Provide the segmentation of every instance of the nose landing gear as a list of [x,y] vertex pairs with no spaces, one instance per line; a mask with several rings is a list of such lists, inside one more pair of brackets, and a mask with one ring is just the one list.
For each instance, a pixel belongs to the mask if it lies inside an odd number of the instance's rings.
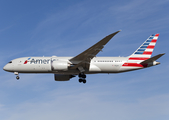
[[21,78],[18,76],[16,76],[16,79],[19,80]]
[[84,73],[80,73],[79,76],[79,80],[80,84],[82,81],[85,85],[86,82],[86,78],[85,80],[86,76]]
[[19,74],[18,72],[14,72],[15,75],[17,75],[16,78],[18,81],[20,79]]

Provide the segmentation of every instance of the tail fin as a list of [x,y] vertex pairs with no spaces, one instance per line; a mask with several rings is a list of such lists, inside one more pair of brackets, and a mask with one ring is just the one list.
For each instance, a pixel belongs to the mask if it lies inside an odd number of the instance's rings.
[[154,49],[156,42],[158,38],[159,34],[154,34],[150,36],[137,50],[131,55],[130,55],[128,60],[134,61],[132,60],[137,61],[141,61],[139,62],[146,60],[150,58]]

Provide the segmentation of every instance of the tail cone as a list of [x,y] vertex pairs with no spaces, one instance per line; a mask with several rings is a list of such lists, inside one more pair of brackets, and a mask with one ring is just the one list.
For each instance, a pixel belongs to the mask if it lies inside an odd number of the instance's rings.
[[160,63],[161,62],[156,62],[156,65],[159,65]]

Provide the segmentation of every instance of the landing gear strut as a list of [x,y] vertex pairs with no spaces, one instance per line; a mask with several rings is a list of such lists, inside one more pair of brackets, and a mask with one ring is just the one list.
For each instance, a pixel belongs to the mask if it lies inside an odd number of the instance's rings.
[[86,83],[86,78],[85,80],[86,76],[84,73],[80,73],[79,76],[79,82],[82,83],[80,82]]

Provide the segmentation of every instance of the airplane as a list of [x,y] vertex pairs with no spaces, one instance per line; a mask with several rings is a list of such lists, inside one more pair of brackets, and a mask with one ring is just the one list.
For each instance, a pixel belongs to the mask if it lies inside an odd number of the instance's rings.
[[122,30],[119,30],[107,36],[89,48],[83,52],[74,57],[59,57],[55,56],[49,57],[24,57],[15,59],[11,61],[3,67],[3,70],[10,72],[13,72],[16,76],[17,74],[16,79],[19,80],[19,73],[53,73],[55,81],[67,81],[74,77],[78,75],[79,79],[79,82],[86,83],[86,74],[108,73],[118,73],[131,71],[145,68],[153,66],[160,64],[160,62],[155,61],[166,53],[159,54],[153,57],[151,57],[153,51],[157,41],[159,34],[154,34],[149,37],[148,38],[134,53],[127,57],[96,57],[96,56],[104,47],[110,40],[114,36]]

